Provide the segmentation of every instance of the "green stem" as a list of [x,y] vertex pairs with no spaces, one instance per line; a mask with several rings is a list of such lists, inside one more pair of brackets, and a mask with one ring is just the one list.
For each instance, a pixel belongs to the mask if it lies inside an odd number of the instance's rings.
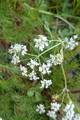
[[65,88],[67,91],[67,81],[64,69],[63,64],[61,64],[61,67],[64,79],[65,84]]
[[58,40],[50,40],[49,43],[54,42],[59,42],[60,44],[60,41]]
[[75,27],[68,21],[59,15],[57,15],[53,13],[47,11],[41,10],[39,8],[39,10],[30,6],[29,5],[25,3],[24,5],[28,7],[26,8],[32,9],[30,10],[34,10],[42,14],[49,15],[57,18],[61,20],[67,24],[73,29],[75,29]]
[[39,57],[51,50],[56,47],[60,45],[62,43],[60,43],[56,44],[56,45],[51,47],[40,54],[37,56]]
[[[44,78],[42,72],[41,75],[42,81]],[[39,58],[37,58],[39,62],[41,68],[41,63]]]
[[37,57],[37,55],[33,54],[31,54],[27,53],[28,57],[29,56]]

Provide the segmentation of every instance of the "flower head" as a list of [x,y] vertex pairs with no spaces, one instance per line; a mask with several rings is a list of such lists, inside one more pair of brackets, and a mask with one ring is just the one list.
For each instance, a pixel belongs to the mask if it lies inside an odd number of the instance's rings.
[[26,47],[26,45],[21,45],[21,55],[23,56],[28,53],[26,52],[28,51]]
[[42,35],[38,35],[38,38],[34,39],[35,45],[35,47],[39,49],[41,51],[43,51],[46,46],[47,48],[48,44],[48,40],[46,36]]
[[23,56],[26,54],[27,50],[26,46],[24,45],[18,44],[14,44],[13,46],[12,44],[9,50],[9,53],[12,54],[22,53],[20,54]]
[[71,101],[69,104],[67,104],[64,110],[65,114],[64,118],[66,118],[66,120],[75,120],[73,119],[75,115],[74,109],[74,105]]
[[41,81],[41,87],[39,88],[46,88],[47,89],[52,83],[52,81],[50,80],[45,80],[45,79]]
[[59,103],[55,102],[56,103],[51,103],[51,110],[54,110],[56,112],[59,110],[61,105]]
[[48,74],[51,73],[50,68],[51,67],[47,64],[43,63],[42,66],[39,67],[39,71],[44,75],[44,74]]
[[50,54],[50,59],[52,64],[54,65],[58,65],[62,64],[63,60],[63,56],[60,50],[60,53],[59,53],[55,55]]
[[56,114],[53,110],[49,110],[47,114],[47,116],[48,116],[53,119],[56,120],[57,115]]
[[27,68],[24,66],[20,65],[20,69],[22,73],[22,76],[27,76]]
[[34,69],[34,67],[39,65],[39,63],[35,60],[31,59],[30,62],[27,63],[28,66],[32,69]]
[[69,39],[67,38],[64,39],[65,43],[65,49],[73,50],[78,44],[79,43],[74,40],[76,40],[78,36],[76,35],[75,35]]
[[40,78],[36,76],[36,72],[34,72],[34,70],[28,75],[30,79],[30,80],[34,80],[34,81],[39,79]]
[[44,105],[40,104],[36,106],[38,107],[37,108],[36,111],[40,113],[38,114],[42,114],[45,113],[45,109]]
[[18,57],[15,53],[12,57],[11,63],[16,64],[20,62],[20,60],[19,55]]

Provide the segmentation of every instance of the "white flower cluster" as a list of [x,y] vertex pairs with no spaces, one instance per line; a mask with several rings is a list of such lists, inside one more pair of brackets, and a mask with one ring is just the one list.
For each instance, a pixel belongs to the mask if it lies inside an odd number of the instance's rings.
[[[29,59],[31,60],[28,62],[26,67],[22,65],[20,65],[20,69],[22,76],[29,77],[29,80],[32,80],[30,81],[34,80],[34,81],[39,79],[35,70],[37,69],[42,75],[49,74],[51,73],[51,70],[50,69],[53,64],[55,65],[60,64],[62,63],[63,59],[61,52],[59,54],[55,55],[50,55],[50,59],[48,60],[44,63],[42,63],[42,65],[36,61],[38,60],[37,58],[33,59]],[[15,64],[20,63],[20,57],[25,55],[26,53],[27,55],[27,51],[28,51],[25,45],[18,44],[14,44],[13,46],[12,44],[9,50],[9,52],[12,56],[12,58],[11,63]],[[34,39],[35,45],[35,47],[39,49],[41,51],[43,51],[45,47],[47,47],[49,42],[46,36],[42,35],[38,35],[38,39]],[[51,80],[47,80],[43,79],[42,81],[41,79],[41,88],[48,88],[52,83],[52,81]],[[28,68],[31,68],[32,71],[29,73],[28,72]]]
[[46,88],[47,89],[52,83],[52,81],[50,80],[45,80],[45,79],[41,81],[41,87],[39,88]]
[[48,45],[48,40],[46,36],[42,35],[38,35],[38,36],[39,37],[34,39],[35,45],[35,47],[39,49],[41,51],[43,51],[45,47],[46,48]]
[[56,115],[54,111],[50,110],[49,110],[47,114],[47,116],[48,116],[54,120],[56,120],[57,115]]
[[50,74],[51,72],[50,67],[51,69],[52,65],[56,65],[54,66],[62,64],[64,59],[63,57],[62,50],[59,51],[61,52],[54,55],[50,54],[50,58],[45,62],[47,63],[43,63],[42,66],[39,67],[39,71],[44,75],[46,74]]
[[[57,114],[56,114],[59,110],[61,106],[59,103],[55,102],[53,103],[51,103],[51,109],[47,112],[47,116],[48,116],[53,119],[55,120],[57,116]],[[42,114],[46,112],[44,105],[40,104],[41,105],[37,105],[36,111],[40,114]]]
[[53,103],[51,103],[51,110],[55,110],[53,111],[56,112],[60,109],[61,105],[59,103],[55,102]]
[[39,63],[35,60],[31,59],[30,62],[27,63],[28,66],[32,69],[34,69],[34,67],[39,65]]
[[31,81],[34,80],[34,81],[39,79],[39,77],[38,77],[36,72],[34,70],[35,67],[39,66],[39,62],[38,64],[37,60],[33,59],[31,59],[30,62],[27,63],[27,64],[32,70],[32,71],[28,76]]
[[22,74],[22,76],[27,76],[27,68],[24,66],[20,65],[20,69]]
[[36,60],[31,59],[30,62],[27,63],[28,66],[32,69],[31,73],[28,74],[28,72],[27,67],[20,65],[20,69],[22,76],[30,77],[29,78],[29,80],[32,80],[30,81],[34,80],[34,81],[39,79],[39,77],[37,77],[37,74],[34,70],[35,66],[38,66],[39,65]]
[[59,110],[61,106],[59,103],[55,102],[53,103],[51,103],[51,110],[48,111],[47,116],[48,116],[53,119],[56,119],[57,118],[57,114],[56,114]]
[[36,72],[34,70],[28,75],[30,80],[34,80],[34,81],[39,79],[39,77],[37,77]]
[[53,65],[58,65],[62,64],[63,60],[63,55],[60,53],[59,53],[55,55],[50,54],[51,61]]
[[80,120],[80,115],[75,113],[74,109],[75,107],[73,103],[71,101],[70,103],[66,105],[64,110],[65,116],[61,119],[64,120]]
[[16,64],[20,62],[20,60],[19,55],[18,57],[15,53],[12,57],[11,63]]
[[51,73],[50,66],[47,64],[43,63],[42,66],[39,67],[39,70],[43,75]]
[[[28,77],[30,81],[35,81],[39,79],[41,79],[40,84],[41,82],[41,87],[39,88],[44,89],[45,89],[49,88],[52,84],[52,81],[48,79],[44,79],[44,76],[45,78],[47,73],[49,75],[51,73],[51,69],[52,65],[58,65],[62,64],[64,59],[63,56],[63,49],[61,49],[59,53],[55,54],[54,55],[50,54],[50,58],[44,63],[40,63],[40,61],[38,62],[40,56],[45,53],[45,51],[43,52],[42,51],[46,48],[48,47],[49,43],[49,41],[46,36],[42,35],[38,35],[38,36],[39,37],[34,39],[35,44],[35,48],[38,48],[39,52],[40,50],[42,53],[39,55],[35,55],[36,58],[32,59],[30,57],[30,62],[29,60],[27,64],[26,63],[26,68],[25,66],[20,64],[20,69],[22,76]],[[21,62],[20,57],[21,57],[27,54],[28,55],[30,55],[26,52],[28,51],[25,45],[18,44],[14,44],[13,46],[12,44],[9,50],[9,52],[12,56],[12,58],[11,63],[16,64]],[[62,119],[60,120],[80,120],[80,115],[75,113],[74,109],[75,107],[73,103],[71,102],[68,104],[67,104],[63,110],[63,111]],[[63,109],[59,109],[61,108],[61,104],[57,103],[58,102],[54,102],[52,103],[51,104],[50,108],[47,112],[46,115],[52,119],[55,120],[57,120],[58,115],[57,112]],[[65,37],[64,43],[65,41],[65,48],[71,50],[73,50],[78,44],[79,43],[75,41],[78,37],[77,35],[73,35],[75,36],[68,38],[70,39],[66,38]],[[37,104],[37,108],[36,111],[40,113],[38,114],[42,114],[46,112],[45,108],[43,104],[39,104],[38,106]],[[38,72],[38,73],[36,72],[37,70]],[[31,57],[32,55],[31,53]],[[29,72],[28,70],[29,68]],[[39,74],[40,72],[40,76]]]
[[[66,107],[62,110],[61,104],[57,103],[58,102],[53,102],[52,104],[51,102],[50,111],[49,109],[46,115],[52,119],[55,120],[57,120],[58,116],[58,111],[61,111],[59,110],[64,111],[62,113],[64,114],[61,114],[61,116],[60,120],[80,120],[80,114],[75,113],[74,107],[75,108],[74,104],[71,102],[65,106]],[[40,104],[41,105],[37,105],[37,107],[36,111],[40,114],[42,114],[46,112],[44,105]]]
[[73,120],[74,115],[75,111],[74,113],[74,106],[75,108],[74,103],[73,105],[71,101],[69,104],[67,104],[64,110],[65,114],[66,114],[65,117],[67,120]]
[[27,52],[27,49],[25,45],[18,44],[14,44],[13,46],[12,44],[9,50],[9,53],[13,55],[12,58],[12,59],[11,63],[16,64],[20,62],[20,58],[19,57],[20,55],[24,56]]
[[36,111],[40,114],[41,114],[45,113],[45,109],[44,105],[40,104],[36,106],[38,107],[37,108]]
[[79,43],[75,41],[78,37],[78,35],[75,35],[69,38],[65,38],[64,40],[65,44],[65,49],[73,50],[78,44]]

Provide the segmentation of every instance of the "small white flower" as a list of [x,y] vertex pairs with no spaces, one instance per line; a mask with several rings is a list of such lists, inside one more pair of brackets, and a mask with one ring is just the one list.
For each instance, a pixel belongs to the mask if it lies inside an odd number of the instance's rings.
[[73,50],[77,45],[78,47],[78,42],[74,41],[78,38],[77,37],[76,35],[70,38],[71,39],[65,38],[64,40],[66,44],[65,47],[65,49]]
[[39,71],[44,75],[44,74],[48,74],[51,73],[50,68],[51,67],[46,64],[44,62],[43,65],[39,67]]
[[[67,113],[63,118],[62,116],[62,120],[77,120],[79,119],[75,119],[74,116],[74,112],[73,111],[70,113],[71,112]],[[70,116],[70,114],[71,114],[71,115]]]
[[21,50],[21,45],[19,44],[14,44],[13,46],[12,44],[9,50],[10,55],[11,54],[15,53],[19,53]]
[[20,62],[20,58],[19,57],[20,55],[24,56],[27,52],[27,49],[25,45],[18,44],[14,44],[13,46],[12,44],[9,50],[9,53],[13,55],[12,58],[12,59],[11,63],[16,64]]
[[30,62],[27,63],[28,66],[32,69],[34,69],[34,67],[39,65],[39,63],[35,60],[31,59]]
[[40,113],[38,114],[42,114],[45,113],[45,109],[44,105],[40,104],[36,106],[38,107],[37,108],[36,111]]
[[65,117],[63,117],[67,119],[65,120],[75,120],[73,119],[75,114],[74,109],[74,103],[73,105],[71,101],[69,104],[67,104],[64,110],[65,114]]
[[38,38],[36,39],[34,39],[35,45],[35,47],[39,49],[41,51],[43,51],[46,46],[47,48],[48,44],[48,40],[46,36],[42,35],[38,35]]
[[50,68],[52,66],[52,62],[51,59],[48,59],[46,62],[47,66]]
[[22,57],[23,56],[27,53],[27,49],[25,45],[18,44],[14,44],[13,46],[12,44],[9,50],[9,53],[12,54],[16,54],[21,53]]
[[23,56],[28,53],[26,52],[28,51],[26,47],[26,45],[21,45],[21,55]]
[[34,80],[35,81],[39,79],[39,77],[37,77],[35,72],[33,71],[28,75],[30,79],[30,80]]
[[15,53],[12,57],[11,63],[16,64],[20,62],[20,60],[19,55],[18,57]]
[[55,103],[51,103],[51,110],[54,110],[56,112],[59,110],[61,105],[56,102]]
[[52,64],[56,65],[56,62],[55,55],[50,54],[50,59]]
[[52,81],[50,80],[45,80],[45,79],[41,81],[41,87],[39,88],[46,88],[47,89],[52,83]]
[[27,76],[27,68],[24,66],[20,65],[20,69],[22,73],[22,76]]
[[50,54],[51,63],[55,65],[59,65],[62,64],[63,60],[63,56],[61,52],[55,55]]
[[50,110],[49,110],[47,114],[47,116],[48,116],[53,119],[56,120],[57,115],[56,114],[54,111]]
[[74,110],[74,106],[75,107],[73,103],[70,101],[70,103],[66,105],[65,110],[64,108],[64,112],[66,112],[70,110]]

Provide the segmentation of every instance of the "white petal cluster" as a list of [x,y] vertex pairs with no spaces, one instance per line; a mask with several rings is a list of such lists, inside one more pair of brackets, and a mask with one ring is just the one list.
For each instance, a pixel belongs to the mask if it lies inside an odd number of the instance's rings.
[[48,40],[46,36],[42,35],[38,35],[38,36],[39,37],[34,39],[35,45],[35,47],[39,49],[41,51],[43,51],[45,47],[46,48],[48,45]]
[[47,115],[51,118],[55,120],[56,120],[57,116],[57,114],[56,114],[59,110],[61,106],[59,103],[55,102],[53,103],[51,103],[51,110],[48,111]]
[[24,56],[27,52],[27,49],[25,45],[18,44],[14,44],[13,46],[12,44],[9,50],[9,53],[13,55],[12,58],[11,63],[16,64],[20,62],[20,58],[19,57],[20,55]]
[[48,116],[54,120],[56,120],[57,115],[56,114],[54,111],[50,110],[49,110],[47,114],[47,116]]
[[26,45],[21,45],[21,55],[23,56],[28,53],[26,52],[28,51],[26,47]]
[[14,44],[13,46],[12,44],[9,50],[9,53],[12,54],[22,53],[20,54],[23,56],[27,53],[27,49],[25,45],[18,44]]
[[34,70],[28,75],[30,80],[34,80],[35,81],[39,79],[39,77],[37,77],[36,72]]
[[44,105],[40,104],[36,106],[38,107],[37,108],[36,111],[40,114],[41,114],[45,113],[45,109]]
[[20,65],[20,69],[22,74],[22,76],[26,76],[27,78],[27,68],[24,66]]
[[11,63],[13,63],[15,65],[20,62],[20,60],[19,55],[18,57],[15,53],[12,57]]
[[52,67],[53,64],[52,63],[51,59],[48,59],[46,62],[46,63],[49,68]]
[[55,110],[53,111],[56,112],[60,109],[61,105],[59,103],[55,102],[53,103],[51,103],[51,110]]
[[20,52],[21,50],[21,45],[19,44],[14,44],[13,46],[12,44],[9,50],[9,53],[12,54],[14,54],[15,52],[15,54]]
[[42,66],[39,67],[39,70],[43,75],[51,73],[50,66],[47,64],[43,63]]
[[64,39],[65,43],[65,49],[73,50],[78,44],[78,42],[76,42],[76,39],[79,37],[76,35],[72,36],[74,37],[66,38]]
[[63,55],[60,53],[59,53],[55,55],[50,54],[50,59],[52,64],[54,65],[58,65],[62,64],[63,60]]
[[65,120],[75,120],[73,119],[75,115],[74,108],[75,107],[73,103],[71,101],[70,103],[66,105],[64,110],[65,116],[63,117],[67,119]]
[[45,79],[41,81],[41,87],[39,88],[46,88],[47,89],[52,83],[52,81],[50,80],[45,80]]
[[32,69],[34,69],[34,67],[39,65],[39,63],[35,60],[31,59],[30,62],[27,63],[28,66]]
[[68,118],[70,117],[67,118],[66,116],[61,119],[63,120],[80,120],[80,115],[79,114],[75,114],[72,119],[70,118],[72,117]]
[[[52,119],[54,120],[58,120],[56,119],[59,118],[58,113],[60,110],[64,112],[61,112],[64,114],[61,114],[60,119],[61,120],[80,120],[80,114],[76,113],[75,112],[75,107],[73,103],[72,102],[71,100],[65,107],[63,110],[62,107],[60,103],[55,102],[51,103],[51,107],[50,108],[47,112],[46,115]],[[46,112],[45,109],[44,105],[41,104],[37,106],[37,110],[35,110],[41,114]]]

